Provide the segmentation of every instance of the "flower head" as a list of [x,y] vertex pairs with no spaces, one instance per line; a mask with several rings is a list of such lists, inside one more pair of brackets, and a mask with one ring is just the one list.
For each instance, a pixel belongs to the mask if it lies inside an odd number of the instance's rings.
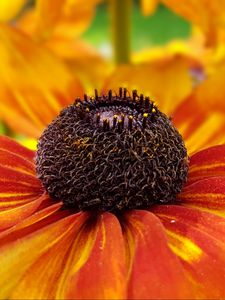
[[[170,169],[170,157],[179,155],[178,146],[183,154],[179,161],[187,167],[186,154],[180,139],[173,141],[170,131],[177,133],[168,120],[148,98],[138,97],[136,93],[130,97],[123,93],[114,97],[110,92],[108,96],[90,99],[86,97],[83,102],[77,101],[61,113],[46,130],[40,139],[37,157],[37,169],[43,184],[37,177],[34,163],[35,153],[5,137],[0,137],[0,204],[0,260],[2,268],[0,280],[0,298],[78,299],[83,298],[105,299],[198,298],[221,298],[225,297],[224,286],[224,268],[225,222],[223,213],[225,205],[224,174],[225,145],[217,146],[203,150],[191,156],[188,179],[185,186],[172,203],[162,205],[161,201],[152,201],[153,197],[152,193],[164,195],[166,201],[165,191],[163,178],[154,181],[154,171],[149,177],[153,167],[155,172],[167,164],[172,173],[183,169]],[[133,193],[134,199],[138,193],[137,188],[144,187],[134,182],[137,170],[146,171],[142,178],[146,186],[145,200],[149,192],[151,205],[142,205],[141,209],[128,209],[124,206],[122,211],[107,211],[96,202],[86,208],[80,204],[81,211],[77,213],[77,203],[92,203],[94,193],[111,198],[110,188],[118,190],[121,200],[135,186]],[[110,168],[104,160],[104,151],[101,157],[95,157],[95,149],[100,148],[97,152],[108,147],[108,139],[105,144],[100,137],[114,136],[110,143],[117,143],[135,138],[136,131],[142,133],[150,154],[146,156],[145,151],[140,152],[138,139],[124,148],[125,155],[109,148],[108,154],[114,165]],[[160,140],[162,149],[154,151],[155,144],[150,147],[153,135],[157,138],[159,131],[152,129],[156,127],[161,131],[160,120],[165,123],[165,135],[171,138]],[[137,165],[137,169],[129,174],[128,185],[124,188],[126,181],[122,180],[118,186],[119,177],[126,178],[123,168],[126,164],[132,168]],[[91,171],[101,167],[100,173],[86,178],[79,175],[86,169],[86,159]],[[110,170],[115,179],[107,189],[99,184],[107,180]],[[76,200],[71,207],[65,200],[66,194]],[[46,184],[47,176],[57,185]],[[54,200],[49,196],[43,185],[53,194]],[[60,164],[52,173],[52,168],[59,160]],[[168,146],[171,152],[160,152]],[[155,162],[155,166],[147,167],[150,161]],[[147,121],[145,109],[150,110]],[[95,139],[88,143],[94,135]],[[157,190],[152,186],[157,184]],[[90,185],[87,189],[87,180]],[[122,177],[120,173],[122,167]]]
[[48,193],[54,198],[61,200],[66,204],[81,209],[97,207],[102,210],[148,207],[152,204],[159,202],[168,202],[174,200],[176,195],[181,189],[187,178],[188,165],[187,152],[181,137],[170,121],[148,98],[143,95],[138,96],[137,91],[133,91],[132,98],[127,94],[127,90],[120,89],[119,95],[113,96],[111,89],[107,95],[99,97],[97,92],[95,98],[88,98],[86,95],[84,100],[77,99],[75,103],[63,110],[60,114],[47,128],[39,140],[36,163],[37,163],[37,173]]

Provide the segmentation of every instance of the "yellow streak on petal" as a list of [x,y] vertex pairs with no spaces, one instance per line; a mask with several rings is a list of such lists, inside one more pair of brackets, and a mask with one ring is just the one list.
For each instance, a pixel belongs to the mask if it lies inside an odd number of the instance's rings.
[[11,201],[11,199],[8,201],[0,202],[0,210],[2,209],[6,209],[4,208],[8,209],[10,208],[10,209],[16,206],[20,205],[20,206],[28,203],[29,202],[30,202],[38,198],[39,197],[35,197],[34,199],[31,198],[24,200],[23,199],[15,201]]
[[193,203],[195,200],[195,198],[199,198],[198,201],[201,199],[202,199],[203,203],[205,200],[205,198],[210,199],[224,199],[225,197],[225,195],[220,193],[184,193],[186,194],[181,194],[180,193],[179,198],[184,199],[188,198],[193,199]]
[[[67,284],[70,279],[74,274],[78,272],[87,261],[88,259],[94,244],[96,237],[96,230],[89,230],[89,232],[81,230],[76,237],[75,241],[71,250],[64,269],[60,279],[59,278],[59,282],[56,294],[56,299],[60,299],[65,297],[67,288]],[[85,242],[84,240],[85,237]]]
[[127,225],[126,228],[124,235],[125,247],[125,248],[127,271],[127,278],[130,278],[132,270],[133,263],[135,255],[135,243],[134,238],[131,232],[131,231]]
[[0,198],[5,197],[5,198],[9,197],[9,198],[13,196],[27,196],[35,194],[33,193],[24,193],[13,192],[9,193],[0,193]]
[[[102,221],[101,229],[102,227],[101,233],[102,231],[102,242],[100,248],[103,249],[105,248],[106,242],[106,231],[104,223]],[[103,216],[100,217],[103,218]]]
[[204,165],[200,166],[194,165],[191,166],[189,170],[189,174],[190,173],[197,171],[207,170],[221,167],[225,167],[225,163],[214,163],[216,164]]
[[203,253],[203,252],[200,247],[199,247],[193,242],[189,239],[168,230],[166,230],[166,231],[170,238],[171,238],[176,241],[175,242],[174,244],[170,243],[169,242],[169,246],[174,253],[179,257],[185,261],[190,262],[194,262],[199,260]]
[[37,139],[31,138],[26,138],[28,139],[20,140],[18,142],[27,148],[31,150],[36,150],[37,148]]
[[208,212],[217,216],[219,216],[225,218],[225,209],[223,210],[217,210],[205,207],[200,206],[190,203],[181,204],[183,205],[183,206],[192,208],[197,209],[201,211]]

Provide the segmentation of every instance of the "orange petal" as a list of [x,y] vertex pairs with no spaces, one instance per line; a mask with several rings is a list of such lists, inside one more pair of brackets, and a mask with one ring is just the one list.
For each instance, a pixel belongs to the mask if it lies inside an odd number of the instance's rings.
[[224,22],[224,18],[225,16],[224,11],[225,1],[223,0],[219,1],[203,0],[194,1],[196,0],[183,1],[171,0],[160,0],[167,6],[185,18],[189,21],[199,26],[204,33],[206,37],[207,41],[209,45],[214,45],[218,42],[219,34],[220,30],[225,28]]
[[126,299],[126,294],[125,249],[120,225],[116,217],[108,213],[103,213],[99,218],[96,224],[90,224],[91,227],[83,231],[78,244],[78,240],[74,245],[62,276],[62,280],[59,287],[57,298],[82,299]]
[[97,89],[100,91],[105,80],[111,72],[113,67],[112,63],[103,58],[95,48],[86,42],[79,40],[70,39],[63,37],[53,37],[46,42],[46,46],[64,60],[65,60],[69,67],[72,72],[74,72],[84,85],[86,93],[92,95],[95,89]]
[[225,176],[225,145],[220,145],[222,146],[215,146],[198,152],[192,156],[190,160],[188,184],[190,184],[199,180],[206,178],[212,177]]
[[170,205],[158,206],[153,211],[159,216],[167,230],[171,249],[180,259],[184,268],[185,272],[190,279],[194,289],[194,296],[198,299],[220,299],[225,297],[224,281],[225,277],[225,219],[212,214],[195,209],[180,206]]
[[[43,47],[37,46],[29,37],[22,34],[17,30],[6,25],[0,25],[0,39],[1,43],[0,50],[1,59],[0,64],[0,94],[1,98],[0,109],[0,117],[18,132],[32,135],[31,130],[26,126],[29,124],[36,128],[32,136],[36,137],[39,131],[39,135],[43,129],[58,113],[62,107],[73,101],[74,97],[78,96],[82,94],[82,89],[79,83],[69,71],[64,64]],[[18,119],[15,117],[22,116]]]
[[212,178],[207,178],[193,183],[193,184],[186,186],[183,190],[178,196],[178,200],[182,201],[182,203],[183,203],[196,206],[205,207],[211,209],[224,210],[225,206],[225,177],[210,177]]
[[34,298],[42,299],[51,298],[52,294],[57,287],[57,281],[63,271],[66,256],[69,248],[74,238],[79,232],[80,228],[87,218],[87,214],[79,214],[66,217],[62,219],[39,228],[34,224],[26,235],[18,237],[18,231],[12,232],[7,236],[0,240],[0,260],[2,268],[0,282],[0,298],[9,298],[11,297],[19,299]]
[[82,0],[67,0],[63,1],[57,0],[58,1],[46,0],[37,0],[37,4],[36,9],[32,9],[24,14],[19,21],[19,25],[22,30],[31,35],[37,40],[40,41],[47,40],[53,36],[69,38],[70,40],[78,38],[89,26],[92,20],[95,13],[95,6],[103,0],[92,0],[85,2]]
[[146,16],[148,16],[154,13],[157,7],[159,1],[157,0],[141,0],[141,5],[142,13]]
[[51,1],[53,0],[37,0],[36,3],[36,15],[35,13],[36,21],[35,35],[38,35],[39,38],[43,38],[45,39],[49,37],[54,29],[55,26],[60,17],[63,7],[65,1],[57,0]]
[[81,0],[66,0],[64,6],[64,8],[62,12],[61,17],[55,29],[55,35],[58,36],[62,36],[70,38],[75,38],[80,36],[89,26],[94,16],[95,12],[95,6],[102,0],[91,0],[87,2],[85,2]]
[[[156,103],[163,112],[169,114],[174,111],[174,107],[184,99],[192,90],[192,80],[189,74],[189,66],[186,60],[181,57],[173,57],[173,58],[158,60],[154,62],[130,66],[126,65],[117,67],[111,76],[107,79],[103,89],[106,93],[107,89],[112,89],[117,92],[119,87],[126,87],[131,91],[136,88],[139,93],[143,93],[147,96],[150,96]],[[163,88],[161,87],[163,82]]]
[[134,211],[126,213],[126,220],[125,235],[128,240],[128,253],[130,261],[130,276],[128,286],[128,299],[164,299],[191,298],[191,291],[188,285],[188,281],[183,272],[181,264],[176,256],[169,250],[168,242],[165,231],[161,223],[157,217],[151,213],[146,211]]
[[225,140],[224,136],[225,124],[224,114],[223,111],[210,110],[204,101],[204,98],[202,98],[202,104],[197,102],[189,96],[186,100],[181,103],[173,113],[173,122],[183,137],[185,141],[186,146],[188,150],[189,154],[193,154],[201,149],[209,147],[214,145],[223,143]]
[[223,61],[222,64],[218,65],[214,65],[215,70],[212,70],[208,77],[200,84],[199,84],[190,96],[189,101],[192,101],[193,103],[197,103],[197,105],[202,105],[205,110],[210,112],[211,113],[215,111],[225,111],[224,92],[225,94],[225,65]]

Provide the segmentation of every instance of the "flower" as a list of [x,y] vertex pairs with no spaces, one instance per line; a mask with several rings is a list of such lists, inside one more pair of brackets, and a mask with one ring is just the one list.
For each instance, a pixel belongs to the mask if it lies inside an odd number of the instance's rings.
[[[51,199],[36,175],[34,161],[36,154],[7,137],[0,136],[0,204],[0,260],[1,264],[0,291],[1,298],[32,299],[126,299],[198,298],[208,299],[225,297],[224,283],[225,259],[224,253],[225,237],[224,201],[225,197],[224,183],[225,167],[225,145],[214,146],[197,152],[190,157],[190,163],[188,181],[177,198],[177,202],[164,205],[157,204],[147,209],[135,209],[116,213],[89,210],[78,212],[72,207],[66,206],[62,202]],[[81,140],[76,146],[82,146]],[[192,125],[192,134],[195,134]],[[205,136],[210,133],[205,131]]]

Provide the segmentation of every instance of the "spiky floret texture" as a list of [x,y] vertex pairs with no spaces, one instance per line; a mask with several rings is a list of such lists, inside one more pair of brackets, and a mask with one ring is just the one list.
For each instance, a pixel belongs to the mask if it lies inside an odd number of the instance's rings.
[[95,97],[90,98],[85,95],[83,100],[77,99],[73,104],[62,110],[58,117],[46,128],[39,140],[36,161],[37,174],[46,189],[52,197],[63,201],[65,205],[80,210],[90,209],[107,210],[117,210],[137,208],[146,208],[156,203],[167,203],[173,201],[187,179],[188,167],[188,161],[187,152],[182,138],[167,116],[160,111],[148,98],[138,94],[134,90],[132,96],[128,96],[126,89],[120,89],[119,94],[113,96],[111,91],[106,95],[98,96],[97,91]]

